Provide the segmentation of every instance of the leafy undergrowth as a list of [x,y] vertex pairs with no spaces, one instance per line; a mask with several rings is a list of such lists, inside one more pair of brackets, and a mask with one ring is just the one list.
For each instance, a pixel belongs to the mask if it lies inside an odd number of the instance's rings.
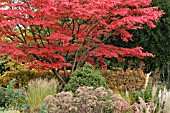
[[[170,98],[170,93],[166,89],[166,88],[161,85],[157,85],[151,86],[150,80],[145,89],[132,91],[127,91],[123,92],[121,91],[117,93],[113,90],[108,88],[104,77],[101,75],[99,70],[88,64],[85,64],[84,67],[78,69],[72,76],[70,80],[66,86],[71,86],[65,90],[57,93],[59,86],[58,81],[54,78],[50,80],[48,79],[40,79],[40,78],[33,80],[29,81],[28,86],[24,87],[19,84],[19,89],[15,89],[16,80],[12,80],[9,85],[5,88],[6,87],[0,87],[0,108],[2,113],[58,113],[59,111],[62,113],[101,113],[99,112],[108,113],[168,113],[170,110],[169,106]],[[133,72],[128,72],[132,77],[132,73],[140,74],[141,71],[137,72],[137,70]],[[104,84],[103,86],[100,84]],[[78,80],[79,82],[75,81]],[[92,83],[95,82],[95,84]]]
[[[0,113],[30,113],[28,112],[35,113],[51,113],[48,111],[53,110],[60,110],[64,113],[68,110],[72,110],[68,113],[73,113],[71,111],[78,112],[83,109],[84,109],[88,110],[83,112],[81,113],[95,113],[94,111],[100,111],[103,106],[104,113],[114,113],[113,111],[117,110],[117,112],[122,113],[133,113],[134,111],[137,113],[167,113],[170,109],[169,105],[170,99],[170,93],[166,90],[165,86],[164,88],[160,88],[160,86],[149,86],[145,91],[141,91],[127,92],[121,94],[114,94],[112,90],[109,89],[105,90],[105,88],[99,87],[95,89],[96,88],[86,86],[84,87],[79,87],[74,94],[70,91],[66,92],[61,92],[57,94],[55,93],[56,89],[57,86],[58,88],[57,82],[56,80],[46,81],[48,80],[38,79],[39,80],[30,81],[28,88],[26,93],[24,87],[21,87],[21,89],[15,89],[11,86],[14,84],[11,80],[12,83],[6,88],[0,88],[3,89],[3,93],[1,92],[1,108],[3,108]],[[6,99],[5,103],[3,104],[2,103],[2,99]],[[7,105],[9,106],[2,106],[3,105]],[[91,111],[87,111],[89,110],[93,110]],[[22,104],[20,103],[23,102]]]

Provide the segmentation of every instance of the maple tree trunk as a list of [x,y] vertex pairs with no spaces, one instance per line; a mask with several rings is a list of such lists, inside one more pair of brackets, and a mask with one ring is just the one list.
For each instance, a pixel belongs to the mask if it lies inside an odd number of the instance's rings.
[[61,92],[65,85],[66,85],[66,81],[60,76],[56,70],[57,69],[52,69],[52,71],[56,76],[59,82],[59,87],[57,87],[56,92]]

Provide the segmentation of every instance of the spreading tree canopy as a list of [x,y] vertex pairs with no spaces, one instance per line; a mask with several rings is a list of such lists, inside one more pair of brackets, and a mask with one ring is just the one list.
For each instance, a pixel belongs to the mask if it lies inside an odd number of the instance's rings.
[[132,34],[129,33],[129,29],[130,30],[142,29],[145,24],[151,28],[157,27],[154,24],[164,12],[162,11],[158,11],[158,7],[150,7],[151,0],[24,0],[20,2],[13,2],[9,0],[1,0],[0,9],[0,55],[4,55],[6,54],[20,62],[28,62],[31,68],[35,68],[41,70],[45,70],[50,69],[54,71],[57,68],[72,66],[72,71],[84,64],[84,62],[89,62],[94,65],[98,63],[101,65],[105,66],[105,58],[110,58],[114,57],[120,61],[122,61],[125,56],[134,56],[139,58],[143,58],[146,56],[154,57],[154,55],[147,52],[143,52],[142,47],[127,48],[119,47],[110,44],[106,44],[107,40],[113,36],[120,36],[121,39],[126,42],[132,39]]

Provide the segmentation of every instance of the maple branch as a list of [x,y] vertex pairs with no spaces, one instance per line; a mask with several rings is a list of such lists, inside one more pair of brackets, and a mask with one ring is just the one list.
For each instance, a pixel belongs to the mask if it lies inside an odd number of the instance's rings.
[[73,37],[71,41],[73,43],[74,43],[75,35],[77,34],[74,34],[75,24],[74,26],[75,22],[74,24],[74,18],[72,21],[73,26],[72,24],[73,28],[72,29],[72,37]]
[[22,25],[25,29],[25,33],[24,31],[25,37],[27,36],[26,30],[28,29],[23,25]]
[[[56,76],[57,74],[57,79],[62,81],[62,82],[65,86],[66,83],[62,77],[57,73],[56,69],[53,68],[52,71]],[[52,64],[52,60],[50,60],[51,65]]]
[[74,18],[72,21],[73,26],[72,24],[73,28],[72,29],[72,36],[74,36],[74,27],[75,29],[74,22]]
[[71,25],[69,25],[66,21],[65,23],[67,24],[68,28],[70,28],[71,31],[73,31],[71,27]]
[[68,59],[68,55],[69,51],[67,51],[66,56],[66,63]]
[[[63,21],[62,26],[63,29],[64,27],[64,23],[66,23],[68,27],[68,29],[69,27],[72,32],[72,29],[70,25],[72,24],[69,25],[67,22],[68,22],[68,18],[63,17],[65,16],[63,15],[62,14],[63,19],[62,23]],[[64,18],[65,19],[67,20],[65,22]]]
[[78,24],[77,33],[75,33],[75,35],[79,33],[81,24],[79,24],[79,23],[75,18],[75,22]]
[[66,66],[64,66],[64,76],[65,78],[68,77],[67,73]]
[[123,28],[123,26],[122,26],[113,32],[108,33],[107,37],[102,40],[103,43],[109,39],[109,37],[113,36],[113,34]]
[[90,50],[86,50],[85,53],[84,51],[80,58],[78,62],[77,63],[76,68],[78,68],[80,63],[83,58],[89,51]]
[[74,61],[72,68],[71,73],[73,72],[76,65],[77,60],[76,62],[76,60],[78,55],[77,49],[75,52],[75,56]]
[[[90,54],[88,53],[99,47],[101,46],[93,46],[90,50],[86,50],[83,54],[83,56],[82,54],[76,66],[76,69],[80,67],[82,65],[79,63],[83,63],[85,62],[81,61],[85,55]],[[86,60],[88,58],[87,56]],[[85,60],[84,59],[84,61],[85,61]]]
[[[81,48],[84,49],[83,44],[84,46],[85,41],[88,37],[91,32],[99,23],[98,23],[91,28],[91,30],[90,27],[87,29],[90,29],[90,30],[88,31],[81,44]],[[92,39],[91,37],[89,41]]]
[[[52,69],[52,71],[56,76],[57,74],[57,79],[60,80],[61,80],[62,84],[61,82],[60,84],[65,86],[66,83],[61,76],[57,73],[56,69]],[[61,81],[59,81],[59,82],[60,82]],[[63,86],[62,85],[62,87],[63,87]],[[61,87],[61,89],[62,89],[62,88]]]
[[[20,37],[15,35],[15,37],[19,39],[23,44],[24,42]],[[11,37],[10,39],[13,41],[13,39]]]
[[[89,50],[85,50],[83,53],[83,49],[85,49],[83,46],[85,41],[93,29],[97,27],[95,26],[98,26],[99,23],[98,23],[92,27],[91,26],[91,30],[89,25],[89,27],[87,31],[88,31],[81,44],[81,48],[77,51],[79,51],[79,54],[82,49],[82,54],[78,62],[77,61],[77,66],[75,61],[74,64],[75,65],[73,69],[72,67],[72,72],[76,66],[76,70],[80,65],[80,63],[83,58],[86,54],[90,52]],[[92,50],[96,47],[92,47],[92,49],[90,50]],[[92,39],[91,37],[89,41]],[[88,44],[90,44],[89,42]]]
[[35,42],[37,42],[37,40],[33,29],[31,25],[30,28],[31,28],[30,32],[31,32]]
[[87,38],[91,32],[93,30],[100,24],[98,23],[95,25],[90,29],[90,28],[91,27],[87,28],[91,30],[87,30],[87,33],[83,41],[84,44],[84,42]]
[[[24,42],[20,37],[15,35],[20,41],[24,43]],[[12,30],[13,32],[12,27],[11,29],[9,25],[8,27],[12,33]],[[10,37],[12,36],[8,37],[13,41],[15,40]],[[6,29],[7,29],[4,25],[3,27]]]
[[50,36],[51,32],[50,34],[50,28],[48,27],[47,26],[47,30]]
[[[75,35],[79,33],[81,24],[77,21],[78,19],[77,20],[75,19],[72,20],[73,25],[73,29],[70,30],[72,30],[72,34],[73,38],[71,42],[73,43]],[[74,27],[75,29],[74,21],[78,24],[77,33],[74,34]],[[90,16],[87,20],[88,22],[93,16],[94,15]],[[90,25],[88,29],[90,29],[91,26]],[[83,30],[87,28],[85,26],[85,28]],[[77,16],[77,18],[78,18],[78,17]],[[88,31],[88,30],[87,29],[87,31]],[[91,31],[90,30],[90,32],[91,32]]]
[[[44,27],[45,34],[46,33],[48,33],[47,37],[48,36],[50,36],[51,32],[50,34],[50,30],[48,26],[47,28],[47,32]],[[46,40],[48,44],[50,44],[49,40]]]
[[45,46],[43,42],[42,35],[41,37],[41,33],[42,27],[40,30],[37,26],[36,28],[38,31],[38,35],[41,41],[41,43],[45,49]]
[[17,24],[17,26],[19,29],[21,35],[25,43],[27,44],[27,42],[22,32],[22,31],[21,27]]

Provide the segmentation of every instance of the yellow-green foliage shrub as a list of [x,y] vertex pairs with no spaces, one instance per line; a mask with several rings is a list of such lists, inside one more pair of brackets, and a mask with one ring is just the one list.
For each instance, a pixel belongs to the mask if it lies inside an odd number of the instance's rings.
[[33,79],[40,78],[46,78],[48,79],[55,78],[55,76],[52,72],[48,71],[50,72],[38,72],[34,70],[20,70],[16,71],[8,71],[3,74],[2,78],[1,82],[2,80],[2,86],[6,86],[8,85],[10,80],[15,79],[16,79],[16,86],[14,87],[18,87],[20,83],[21,84],[25,86],[27,86],[29,81]]
[[[28,64],[27,63],[21,64],[23,63],[19,63],[15,60],[9,57],[6,56],[0,57],[0,61],[3,62],[4,62],[4,66],[7,68],[9,68],[5,70],[5,69],[4,70],[4,72],[9,71],[9,70],[12,71],[23,70],[28,68]],[[1,68],[3,68],[5,67],[0,67]]]
[[106,79],[106,81],[110,88],[111,89],[114,91],[123,92],[121,91],[125,92],[126,90],[129,91],[138,91],[142,89],[143,89],[144,85],[145,85],[145,81],[146,75],[143,71],[144,70],[138,69],[132,69],[134,70],[128,69],[125,71],[121,68],[116,71],[110,72],[112,71],[107,71],[103,72],[104,76]]

